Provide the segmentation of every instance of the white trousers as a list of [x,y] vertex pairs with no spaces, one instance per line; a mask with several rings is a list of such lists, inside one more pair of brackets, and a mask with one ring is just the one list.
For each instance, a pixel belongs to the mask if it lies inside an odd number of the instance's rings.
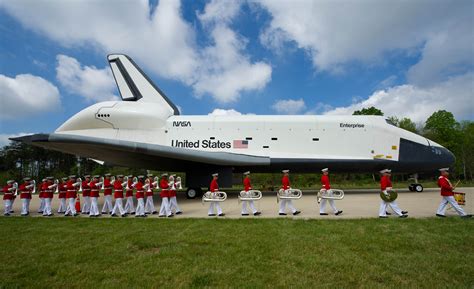
[[153,200],[153,196],[147,196],[146,198],[145,209],[145,213],[151,213],[156,212],[156,211]]
[[135,213],[135,216],[141,216],[145,215],[144,206],[144,199],[142,198],[138,198],[137,201],[137,205]]
[[44,205],[43,212],[43,216],[51,215],[52,213],[51,203],[52,199],[50,198],[44,198]]
[[[329,201],[329,204],[332,209],[334,213],[337,213],[338,211],[335,205],[334,200],[330,199],[321,199],[320,208],[320,213],[325,213],[326,205]],[[333,196],[333,193],[331,189],[327,190],[327,195],[329,196]]]
[[83,196],[83,201],[84,203],[82,209],[82,213],[88,214],[90,211],[90,197],[88,196],[84,197]]
[[387,207],[391,207],[391,208],[396,214],[400,216],[402,215],[401,210],[398,205],[396,201],[388,202],[381,200],[379,211],[379,216],[386,216]]
[[221,208],[219,204],[219,202],[210,202],[210,204],[208,212],[209,216],[211,214],[215,214],[215,210],[217,210],[217,214],[219,215],[223,213]]
[[74,215],[78,213],[77,212],[75,206],[75,198],[68,198],[67,208],[66,210],[65,215],[70,214]]
[[167,197],[163,197],[162,200],[159,213],[160,216],[170,216],[171,214],[171,212],[169,202],[169,198]]
[[25,215],[29,213],[29,208],[31,199],[21,199],[22,203],[22,207],[21,212],[22,215]]
[[294,207],[291,199],[280,199],[279,212],[280,213],[286,213],[286,208],[288,205],[288,207],[294,214],[297,211],[295,207]]
[[66,199],[64,198],[60,198],[59,201],[58,213],[64,213],[66,210]]
[[45,199],[44,198],[40,198],[40,205],[38,211],[38,213],[42,213],[44,210],[45,203]]
[[437,214],[444,215],[447,207],[448,203],[455,209],[460,216],[465,216],[466,214],[464,210],[459,205],[453,196],[443,196],[440,204],[437,211]]
[[174,209],[176,213],[181,211],[178,205],[176,196],[172,196],[174,197],[170,197],[169,200],[170,211],[174,211],[172,210]]
[[256,207],[255,209],[254,201],[242,201],[242,208],[241,213],[244,214],[248,214],[247,205],[248,204],[253,214],[255,214],[257,211]]
[[10,200],[4,200],[4,214],[9,214],[12,208],[12,201]]
[[126,202],[125,207],[124,209],[126,213],[135,213],[135,209],[133,201],[133,197],[132,196],[125,198],[127,199]]
[[123,207],[123,203],[122,198],[117,198],[116,197],[115,202],[112,212],[112,216],[113,215],[117,213],[117,211],[121,214],[119,215],[124,215],[125,213],[125,211]]
[[111,195],[107,195],[105,196],[104,197],[104,203],[102,209],[102,213],[107,213],[111,212],[113,207],[112,204],[112,197]]
[[89,215],[92,216],[97,216],[99,215],[98,202],[98,198],[96,197],[90,197],[91,204],[90,206]]

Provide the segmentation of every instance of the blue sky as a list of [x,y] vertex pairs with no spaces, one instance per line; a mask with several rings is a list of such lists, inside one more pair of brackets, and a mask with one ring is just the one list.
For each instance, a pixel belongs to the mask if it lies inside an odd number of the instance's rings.
[[373,105],[382,109],[387,116],[410,117],[419,124],[437,109],[451,110],[459,120],[474,118],[474,44],[473,20],[474,2],[470,1],[334,1],[151,1],[116,1],[112,7],[108,1],[96,0],[86,3],[51,0],[0,1],[0,137],[2,145],[8,136],[26,133],[51,132],[71,116],[91,104],[118,96],[106,60],[107,53],[125,53],[132,57],[155,82],[182,110],[182,114],[351,114],[354,110]]

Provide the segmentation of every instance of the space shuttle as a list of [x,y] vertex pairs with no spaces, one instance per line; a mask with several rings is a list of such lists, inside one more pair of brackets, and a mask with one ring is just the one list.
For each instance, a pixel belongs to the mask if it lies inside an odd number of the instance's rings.
[[426,138],[397,127],[381,116],[263,115],[218,116],[206,115],[181,115],[176,105],[147,76],[129,56],[121,54],[110,54],[108,60],[121,96],[121,101],[107,101],[94,104],[75,114],[52,133],[29,135],[11,139],[33,145],[96,160],[110,165],[186,173],[187,196],[191,198],[198,196],[202,187],[208,187],[211,173],[219,172],[221,187],[231,186],[232,174],[249,170],[253,172],[278,172],[282,169],[289,169],[293,172],[317,172],[325,166],[336,172],[375,172],[384,168],[391,168],[394,172],[405,173],[431,172],[441,167],[448,167],[454,163],[454,156],[449,150]]

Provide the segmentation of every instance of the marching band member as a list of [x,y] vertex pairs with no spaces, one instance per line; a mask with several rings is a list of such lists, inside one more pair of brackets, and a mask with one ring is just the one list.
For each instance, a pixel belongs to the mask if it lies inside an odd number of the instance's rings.
[[47,185],[44,191],[44,203],[43,216],[49,216],[47,217],[53,216],[52,209],[52,200],[54,196],[54,190],[56,186],[53,181],[54,177],[47,177]]
[[[286,212],[286,206],[291,209],[293,215],[297,215],[301,213],[301,211],[299,211],[294,207],[291,199],[280,199],[279,215],[287,215]],[[282,182],[282,189],[286,191],[286,190],[291,189],[290,185],[289,176],[289,170],[283,170],[282,173],[283,173]]]
[[80,185],[80,184],[75,182],[76,178],[76,176],[74,175],[70,175],[66,185],[67,190],[66,195],[67,201],[67,208],[65,213],[64,216],[78,216],[75,206],[75,201],[77,196],[77,192],[76,187]]
[[107,213],[111,214],[112,208],[112,186],[110,178],[111,174],[107,173],[106,175],[105,173],[104,184],[103,182],[104,189],[103,194],[104,192],[104,202],[101,213],[103,214],[107,214]]
[[[330,183],[328,174],[329,174],[328,168],[323,168],[322,171],[321,183],[328,196],[332,196],[332,191],[330,187]],[[329,201],[329,205],[330,205],[333,211],[336,216],[341,214],[344,211],[339,211],[336,207],[334,202],[335,201],[331,199],[329,200],[325,199],[321,199],[320,210],[320,215],[328,215],[325,211],[327,201]]]
[[66,197],[67,191],[66,184],[67,178],[65,177],[63,177],[58,185],[58,189],[59,193],[58,195],[59,201],[58,214],[64,214],[66,210]]
[[136,190],[136,193],[137,205],[135,213],[135,217],[147,217],[144,210],[144,186],[143,182],[144,180],[144,176],[138,176],[138,182],[133,185]]
[[99,217],[100,215],[98,205],[98,201],[100,189],[103,183],[99,182],[99,177],[101,176],[95,175],[89,185],[91,190],[90,193],[90,201],[91,203],[89,211],[89,217]]
[[3,194],[4,208],[4,215],[6,216],[10,216],[10,213],[12,209],[12,202],[14,195],[15,187],[14,189],[13,184],[16,182],[13,180],[8,180],[6,186],[4,186],[2,190]]
[[441,217],[445,217],[445,211],[448,204],[452,206],[462,218],[469,218],[473,215],[468,215],[463,209],[457,202],[454,197],[454,193],[453,192],[454,188],[448,178],[449,174],[449,168],[443,168],[439,170],[441,174],[438,179],[438,186],[440,187],[440,191],[442,199],[437,211],[436,216]]
[[[261,212],[258,212],[256,208],[255,209],[254,201],[252,200],[250,201],[242,201],[242,208],[241,215],[244,216],[248,216],[249,214],[247,208],[247,202],[250,207],[254,216],[257,216],[261,214]],[[250,178],[250,171],[248,171],[243,173],[244,177],[243,183],[245,192],[250,192],[248,191],[252,190]]]
[[43,178],[41,183],[38,188],[39,188],[39,192],[40,204],[38,211],[39,214],[43,214],[45,203],[44,196],[44,192],[47,185],[47,179],[45,178]]
[[[396,201],[388,202],[384,201],[386,200],[381,200],[381,202],[379,212],[379,218],[387,218],[387,214],[386,210],[389,205],[395,213],[401,218],[405,218],[409,216],[407,215],[408,211],[402,211],[399,207]],[[386,195],[388,195],[387,191],[392,189],[392,183],[390,178],[391,174],[391,170],[387,169],[385,169],[380,171],[382,175],[380,182],[382,192]]]
[[176,185],[175,179],[176,175],[171,175],[169,178],[169,204],[171,213],[173,213],[173,209],[174,210],[176,215],[182,214],[182,212],[179,207],[177,203]]
[[84,178],[85,178],[82,182],[82,194],[84,203],[81,211],[83,215],[84,214],[88,214],[90,213],[90,209],[91,203],[90,198],[91,188],[89,184],[90,184],[91,176],[89,175],[85,175]]
[[133,215],[135,214],[135,209],[133,201],[133,188],[132,184],[133,180],[133,175],[129,175],[128,178],[126,186],[126,194],[125,196],[127,200],[126,201],[125,207],[124,209],[126,214],[130,214],[129,213]]
[[[225,214],[223,213],[221,208],[218,202],[210,202],[210,206],[208,212],[208,216],[215,216],[215,210],[217,210],[218,217],[219,216],[225,216]],[[219,190],[218,181],[217,183],[218,177],[218,173],[213,173],[212,176],[213,178],[210,184],[210,191],[214,194],[218,192]]]
[[28,216],[29,214],[29,209],[30,203],[32,196],[32,191],[34,188],[34,184],[31,183],[31,179],[29,178],[24,178],[24,183],[19,186],[20,196],[20,197],[22,204],[21,215],[24,216]]
[[169,174],[165,173],[161,175],[161,179],[159,185],[161,189],[160,196],[162,199],[161,207],[160,208],[159,217],[166,217],[164,216],[172,217],[173,215],[171,212],[169,202],[169,184],[167,178],[168,175]]
[[147,175],[148,179],[148,183],[146,185],[145,183],[146,191],[146,197],[145,210],[145,214],[156,214],[158,213],[155,208],[153,198],[153,189],[158,186],[157,182],[154,182],[153,178],[153,174],[149,174]]
[[117,216],[116,214],[117,210],[120,213],[121,217],[126,217],[126,213],[123,207],[123,179],[123,175],[118,175],[116,179],[113,184],[114,192],[115,203],[112,212],[111,216],[113,217]]

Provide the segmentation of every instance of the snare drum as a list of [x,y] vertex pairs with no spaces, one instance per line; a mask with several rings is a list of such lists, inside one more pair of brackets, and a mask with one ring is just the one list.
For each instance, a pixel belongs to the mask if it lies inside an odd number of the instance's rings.
[[459,205],[465,205],[465,193],[459,192],[454,192],[454,197],[456,201],[458,204]]

